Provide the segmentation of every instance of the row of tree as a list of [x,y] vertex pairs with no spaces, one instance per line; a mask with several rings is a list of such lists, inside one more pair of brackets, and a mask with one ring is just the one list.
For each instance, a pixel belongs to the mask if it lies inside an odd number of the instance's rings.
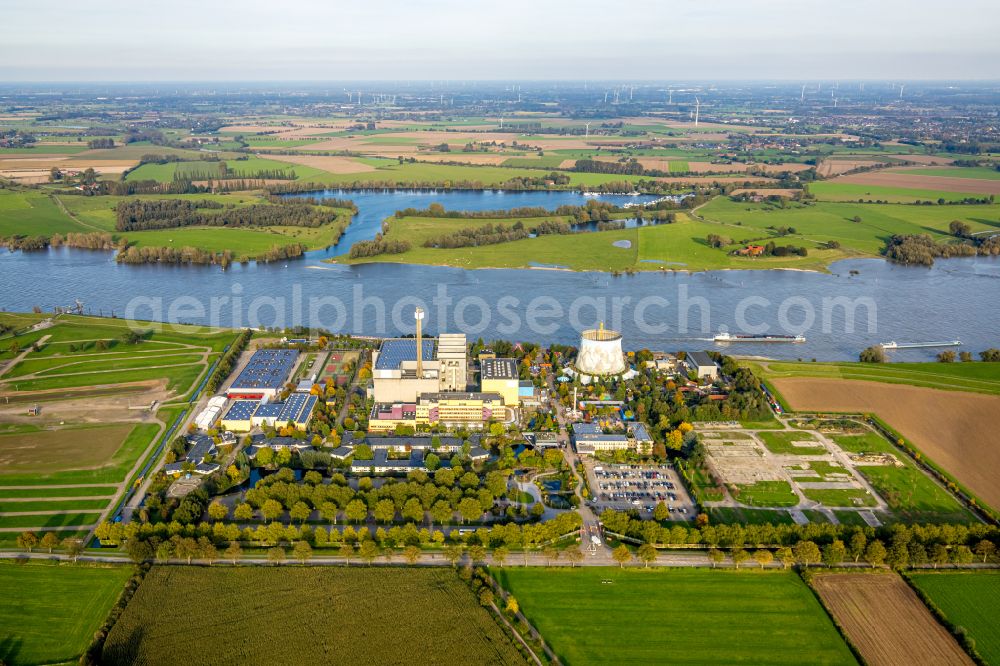
[[290,200],[276,199],[274,203],[227,207],[218,202],[210,200],[151,199],[123,199],[116,207],[116,230],[121,231],[135,231],[193,226],[218,226],[237,227],[260,226],[291,226],[315,228],[337,221],[337,215],[332,210]]

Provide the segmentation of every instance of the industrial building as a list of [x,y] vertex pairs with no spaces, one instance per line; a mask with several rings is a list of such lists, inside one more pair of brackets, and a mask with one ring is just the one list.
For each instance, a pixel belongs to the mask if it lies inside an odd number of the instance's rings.
[[719,368],[716,362],[704,351],[686,352],[685,363],[696,376],[699,379],[707,379],[714,380],[718,378],[719,374]]
[[628,424],[624,433],[605,432],[597,423],[578,422],[573,424],[573,440],[577,453],[583,455],[592,455],[596,453],[623,450],[629,450],[648,453],[652,446],[653,441],[644,423],[634,422]]
[[263,402],[251,400],[236,400],[223,418],[221,424],[227,430],[235,432],[247,432],[256,427],[266,426],[279,428],[291,423],[298,429],[306,429],[318,399],[316,396],[302,393],[291,393],[285,402]]
[[493,358],[480,360],[480,384],[482,392],[490,392],[500,394],[506,405],[517,405],[520,398],[520,391],[519,370],[517,361],[509,358]]
[[291,374],[299,355],[298,350],[282,349],[262,349],[254,352],[249,361],[227,390],[227,396],[231,399],[250,399],[257,400],[274,398],[282,391]]
[[581,335],[579,350],[575,365],[577,371],[582,374],[596,376],[620,375],[625,372],[627,368],[622,348],[622,336],[619,332],[604,328],[603,321],[597,329],[586,330]]
[[377,403],[416,402],[419,395],[425,393],[466,391],[467,353],[466,338],[464,334],[442,334],[435,338],[424,338],[422,333],[423,311],[418,307],[415,312],[416,338],[394,338],[384,340],[379,350],[373,354],[373,394]]
[[441,425],[448,427],[481,428],[484,423],[494,418],[504,419],[507,415],[502,397],[496,393],[438,392],[436,393],[421,393],[416,402],[396,402],[384,403],[376,402],[370,414],[368,427],[370,432],[389,432],[395,430],[397,426],[407,426],[415,428],[422,426]]

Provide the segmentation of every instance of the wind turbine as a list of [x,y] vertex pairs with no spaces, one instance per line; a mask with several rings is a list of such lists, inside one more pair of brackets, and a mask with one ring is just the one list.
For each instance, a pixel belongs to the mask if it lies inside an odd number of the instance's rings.
[[804,94],[806,86],[804,83],[801,88],[800,97],[800,102],[804,102]]
[[694,122],[694,126],[697,127],[699,123],[700,101],[698,97],[696,97],[696,108]]
[[499,120],[499,129],[502,130],[503,128],[503,117],[504,116],[500,115]]
[[590,122],[586,122],[585,125],[585,137],[589,137],[589,128],[591,123]]
[[903,98],[904,84],[901,83],[900,86],[899,98],[901,99]]
[[672,89],[669,89],[668,94],[668,105],[672,105]]

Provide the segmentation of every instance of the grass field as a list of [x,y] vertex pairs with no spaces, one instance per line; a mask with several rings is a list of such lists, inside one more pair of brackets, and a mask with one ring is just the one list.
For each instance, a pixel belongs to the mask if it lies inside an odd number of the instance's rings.
[[795,574],[781,571],[649,570],[586,567],[577,569],[506,568],[493,571],[501,582],[518,599],[521,609],[563,661],[570,665],[593,664],[854,664],[854,658],[811,592]]
[[31,190],[14,190],[0,189],[0,238],[17,235],[38,236],[51,236],[51,234],[86,231],[83,227],[65,215],[47,193]]
[[823,269],[829,262],[845,257],[841,251],[817,249],[817,243],[802,241],[811,248],[809,257],[755,258],[729,256],[725,250],[710,247],[705,239],[708,234],[720,232],[720,225],[693,220],[681,213],[677,222],[616,231],[588,232],[563,235],[548,235],[492,245],[449,249],[425,248],[420,245],[426,238],[439,236],[452,230],[498,222],[508,226],[517,220],[414,218],[393,219],[386,238],[405,238],[411,242],[411,249],[405,253],[370,257],[352,260],[345,255],[335,258],[338,263],[413,263],[454,266],[466,268],[502,268],[557,267],[573,270],[594,270],[609,271],[677,269],[683,270],[794,268]]
[[766,507],[782,507],[793,506],[799,503],[799,498],[792,490],[790,483],[786,481],[759,481],[753,484],[739,485],[733,494],[736,500],[749,506]]
[[[822,201],[810,204],[790,203],[784,207],[733,201],[726,197],[718,197],[698,210],[698,214],[705,219],[723,224],[726,228],[715,232],[737,240],[757,238],[770,232],[769,227],[795,228],[795,233],[784,237],[787,243],[798,245],[804,240],[822,241],[833,240],[839,242],[846,253],[875,256],[893,234],[929,234],[937,240],[955,240],[948,232],[950,222],[957,219],[967,222],[974,232],[997,229],[996,219],[1000,216],[1000,205],[971,205],[921,206],[890,204],[856,204]],[[811,188],[829,183],[815,183]]]
[[[149,444],[159,429],[158,423],[141,424],[115,424],[98,427],[76,428],[38,433],[31,435],[7,435],[0,437],[0,453],[6,463],[0,471],[0,485],[43,485],[121,483],[126,473]],[[45,446],[44,451],[36,450],[36,446]]]
[[916,587],[922,591],[944,615],[950,623],[965,630],[975,642],[976,649],[989,664],[1000,664],[1000,632],[996,631],[1000,623],[1000,571],[940,572],[921,572],[909,572],[908,577]]
[[241,664],[307,663],[342,664],[376,663],[495,664],[525,664],[525,660],[457,575],[451,569],[351,568],[206,568],[154,566],[107,637],[103,658],[105,664],[175,664],[178,636],[198,637],[184,643],[184,660],[190,663]]
[[786,377],[815,377],[860,380],[951,390],[967,391],[991,394],[1000,394],[1000,363],[938,363],[934,362],[870,364],[854,363],[805,363],[769,361],[765,363],[751,363],[751,367],[766,379]]
[[231,332],[200,331],[194,327],[183,327],[158,331],[151,328],[143,341],[134,345],[125,344],[120,338],[128,329],[128,321],[63,315],[50,327],[13,338],[23,350],[48,335],[40,350],[29,353],[27,357],[0,375],[0,394],[34,391],[166,379],[170,390],[182,395],[191,389],[206,367],[236,336]]
[[916,522],[967,522],[974,519],[954,496],[921,471],[909,458],[878,434],[871,432],[858,435],[832,435],[834,442],[848,453],[889,453],[902,463],[902,467],[890,466],[861,465],[855,469],[866,478],[889,505],[898,520]]
[[43,663],[48,664],[76,661],[89,644],[95,631],[99,628],[132,572],[131,567],[92,567],[79,565],[19,564],[0,562],[0,589],[4,590],[4,603],[0,604],[0,660],[12,666]]
[[891,573],[818,574],[814,577],[812,583],[827,607],[866,662],[874,666],[908,666],[915,663],[938,664],[973,664],[972,660],[965,654],[955,640],[935,619],[913,591],[898,575]]
[[[792,432],[782,431],[765,431],[756,433],[770,452],[777,454],[796,454],[807,455],[824,453],[825,449],[810,433],[797,431]],[[815,442],[816,446],[796,446],[794,442]]]

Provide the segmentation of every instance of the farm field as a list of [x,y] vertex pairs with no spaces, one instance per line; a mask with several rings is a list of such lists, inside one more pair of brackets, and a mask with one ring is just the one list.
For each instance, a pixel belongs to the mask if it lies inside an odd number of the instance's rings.
[[[996,229],[996,223],[991,221],[1000,216],[1000,205],[973,205],[923,206],[892,204],[858,204],[821,201],[808,204],[790,202],[783,208],[774,205],[732,201],[727,197],[717,197],[698,210],[698,215],[707,220],[717,222],[726,227],[715,231],[736,241],[755,240],[773,235],[775,227],[793,228],[795,232],[783,237],[783,242],[799,245],[805,238],[817,241],[835,240],[840,243],[843,251],[857,255],[876,256],[892,234],[929,234],[937,240],[954,240],[949,231],[950,222],[957,219],[967,222],[974,232]],[[829,183],[825,181],[809,185],[811,189]]]
[[75,662],[87,647],[132,574],[132,567],[97,567],[77,565],[19,564],[0,562],[0,589],[4,589],[4,603],[0,605],[0,660],[11,666]]
[[1000,634],[996,631],[1000,622],[1000,572],[993,571],[945,572],[920,572],[907,573],[909,579],[943,614],[952,625],[964,628],[975,642],[976,649],[989,664],[1000,664]]
[[946,189],[962,185],[955,182],[962,179],[949,179],[933,181],[926,177],[918,181],[919,176],[907,177],[904,186],[893,181],[877,183],[863,183],[846,181],[844,177],[832,180],[810,183],[808,191],[823,201],[883,201],[891,203],[913,203],[917,201],[936,201],[940,199],[951,202],[962,201],[970,197],[981,198],[989,193],[964,192]]
[[863,574],[816,574],[812,580],[812,584],[831,613],[868,664],[872,666],[905,666],[916,663],[955,664],[974,664],[955,640],[936,620],[916,595],[898,575],[889,573],[867,573]]
[[[425,663],[450,664],[525,664],[525,659],[457,575],[451,569],[353,568],[206,568],[154,566],[107,637],[103,655],[104,664],[175,664],[177,634],[199,636],[184,647],[185,659],[192,663],[238,664],[307,663],[346,664],[369,663],[410,663],[416,658]],[[275,640],[274,627],[280,626],[280,640]]]
[[507,568],[492,571],[502,585],[518,599],[522,611],[565,664],[703,664],[707,663],[798,664],[854,664],[855,659],[810,591],[795,574],[783,571],[653,570],[588,567],[573,569]]
[[0,238],[18,235],[37,236],[50,236],[57,233],[79,232],[87,230],[65,215],[49,195],[42,192],[27,190],[0,190]]
[[[933,175],[922,173],[920,169],[913,171],[904,168],[889,171],[879,170],[841,176],[833,181],[833,185],[842,184],[858,185],[865,187],[883,188],[893,190],[897,188],[904,189],[929,190],[955,193],[965,196],[986,196],[1000,193],[1000,179],[993,177],[979,177],[944,175]],[[951,170],[944,170],[946,174]]]
[[799,377],[779,377],[770,380],[793,410],[804,411],[826,411],[876,414],[909,440],[925,457],[946,471],[992,507],[1000,506],[1000,485],[997,481],[997,471],[1000,467],[1000,449],[994,445],[995,414],[1000,413],[1000,396],[846,379]]
[[893,170],[892,173],[900,173],[918,176],[931,176],[955,178],[983,179],[992,180],[1000,179],[1000,170],[988,167],[960,167],[946,168],[909,168],[905,170]]

